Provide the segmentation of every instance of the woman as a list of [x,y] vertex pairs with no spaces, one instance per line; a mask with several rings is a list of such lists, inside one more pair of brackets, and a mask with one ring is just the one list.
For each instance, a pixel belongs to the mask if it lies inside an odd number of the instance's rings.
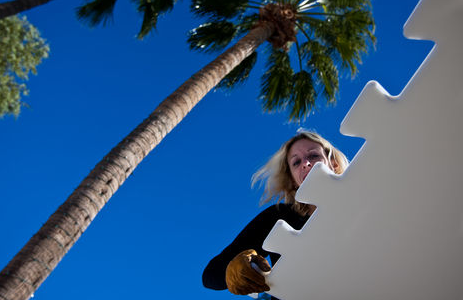
[[297,230],[301,229],[315,209],[314,205],[300,203],[295,201],[295,193],[315,163],[320,162],[326,165],[337,174],[341,174],[347,166],[348,162],[344,154],[332,146],[329,142],[314,132],[301,131],[284,144],[262,168],[253,175],[252,186],[258,181],[266,181],[262,204],[275,200],[279,201],[284,200],[284,204],[277,204],[270,206],[253,219],[240,233],[231,244],[209,262],[203,273],[203,283],[205,287],[217,290],[229,289],[232,293],[240,295],[263,292],[270,290],[263,275],[252,267],[252,263],[256,264],[262,271],[270,271],[271,267],[264,257],[269,256],[273,265],[278,259],[280,255],[262,250],[262,244],[277,220],[282,219]]

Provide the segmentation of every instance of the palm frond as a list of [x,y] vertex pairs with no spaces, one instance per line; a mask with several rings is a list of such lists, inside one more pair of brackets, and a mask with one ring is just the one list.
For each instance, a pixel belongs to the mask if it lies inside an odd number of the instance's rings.
[[163,14],[172,10],[176,1],[177,0],[133,0],[138,4],[137,10],[143,14],[143,19],[142,23],[141,28],[137,36],[138,39],[142,39],[152,31],[156,28],[158,17]]
[[196,15],[200,17],[211,17],[216,18],[227,19],[235,17],[244,12],[248,4],[248,0],[225,0],[221,1],[217,0],[193,0],[190,7],[192,12]]
[[334,52],[318,42],[318,41],[311,40],[305,43],[300,46],[303,58],[306,62],[307,69],[309,72],[315,79],[313,83],[315,90],[322,90],[322,94],[328,103],[334,102],[336,93],[337,93],[339,86],[339,74],[336,65],[331,56]]
[[237,33],[237,29],[233,23],[225,21],[213,21],[201,25],[194,29],[189,32],[187,41],[191,50],[198,50],[206,52],[210,52],[219,51],[223,50],[233,39]]
[[101,23],[105,26],[111,18],[115,6],[116,0],[94,0],[83,5],[77,8],[76,13],[78,19],[82,21],[86,22],[92,27],[93,27]]
[[317,95],[313,84],[312,75],[305,71],[301,71],[293,75],[292,80],[293,84],[291,96],[289,102],[290,112],[289,117],[290,121],[299,121],[305,118],[315,105],[315,101],[317,97]]
[[257,60],[257,52],[253,52],[252,54],[245,59],[226,76],[217,86],[217,88],[232,89],[239,85],[244,83],[248,79],[249,75]]
[[369,12],[357,10],[348,12],[342,17],[333,19],[332,26],[338,26],[338,35],[334,41],[333,45],[338,51],[343,62],[343,67],[349,67],[352,74],[355,74],[357,70],[357,64],[361,62],[361,54],[367,52],[368,48],[368,41],[375,42],[375,38],[373,34],[374,28],[373,18],[371,16]]
[[298,19],[305,23],[303,27],[312,33],[314,39],[318,40],[329,49],[335,50],[338,58],[334,60],[340,64],[343,69],[350,68],[351,75],[355,75],[357,71],[357,66],[361,61],[361,54],[367,52],[370,43],[374,44],[375,40],[374,33],[374,22],[370,12],[362,10],[354,10],[343,13],[341,16],[335,16],[324,19],[319,19],[307,16],[303,16]]
[[272,52],[268,60],[265,73],[263,74],[262,79],[260,97],[263,102],[263,109],[266,111],[272,111],[286,108],[292,93],[292,82],[288,79],[293,77],[294,72],[290,64],[290,59],[288,53],[281,51],[272,49]]

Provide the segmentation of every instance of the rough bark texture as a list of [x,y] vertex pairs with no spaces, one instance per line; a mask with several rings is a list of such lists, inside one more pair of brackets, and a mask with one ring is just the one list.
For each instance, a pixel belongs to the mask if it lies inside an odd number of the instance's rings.
[[234,46],[222,54],[211,63],[195,74],[159,105],[157,109],[103,158],[77,188],[0,273],[0,300],[27,300],[52,271],[89,225],[96,215],[142,160],[186,115],[195,105],[235,67],[255,50],[262,43],[269,38],[274,30],[274,26],[270,23],[264,23],[254,29]]
[[3,3],[0,4],[0,19],[20,13],[40,5],[50,2],[52,0],[14,0],[16,1],[11,1]]

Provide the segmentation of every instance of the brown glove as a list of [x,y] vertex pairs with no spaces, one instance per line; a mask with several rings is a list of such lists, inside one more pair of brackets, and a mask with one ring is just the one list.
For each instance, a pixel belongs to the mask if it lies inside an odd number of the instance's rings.
[[255,263],[262,271],[266,272],[272,269],[265,258],[257,254],[256,250],[250,249],[240,253],[231,260],[226,269],[226,283],[228,288],[231,293],[239,295],[246,295],[252,293],[258,293],[271,290],[265,282],[265,277],[262,275],[252,267],[251,263]]

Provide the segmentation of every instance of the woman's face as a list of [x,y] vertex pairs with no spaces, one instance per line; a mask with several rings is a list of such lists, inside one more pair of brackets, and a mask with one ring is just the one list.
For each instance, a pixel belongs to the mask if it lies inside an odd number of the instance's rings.
[[324,151],[323,147],[318,143],[308,139],[302,139],[295,142],[290,148],[287,155],[287,160],[293,180],[298,187],[300,186],[307,175],[313,166],[317,162],[321,162],[328,165],[328,160]]

